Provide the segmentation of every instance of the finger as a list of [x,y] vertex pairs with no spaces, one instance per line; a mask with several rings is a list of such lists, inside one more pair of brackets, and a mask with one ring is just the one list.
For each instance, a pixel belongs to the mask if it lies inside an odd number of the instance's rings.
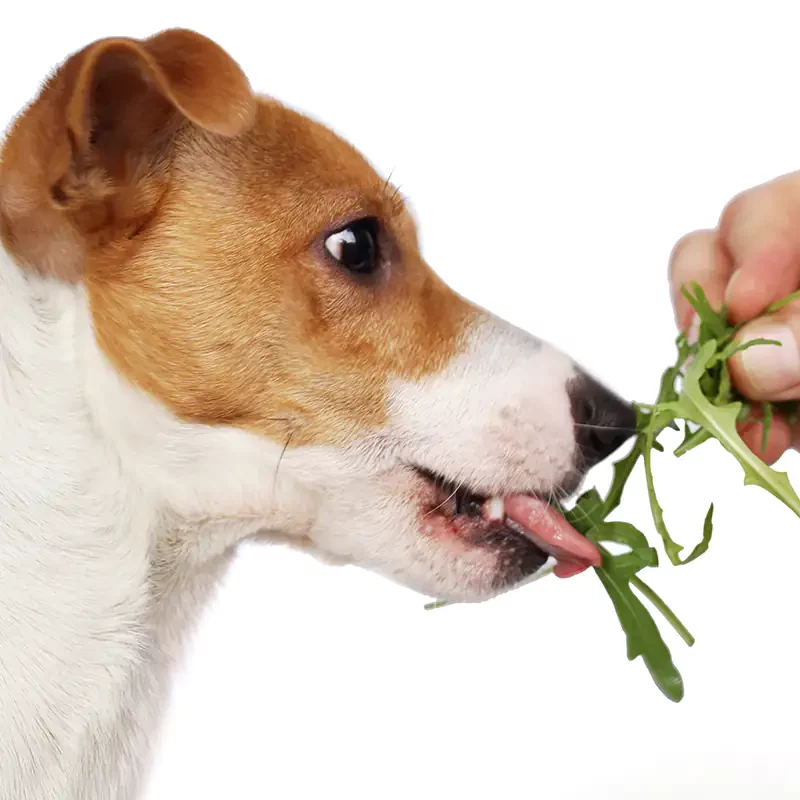
[[737,323],[753,319],[764,311],[769,304],[791,293],[800,283],[800,177],[795,173],[747,191],[734,199],[726,208],[720,220],[720,238],[735,267],[725,297],[730,318]]
[[780,345],[766,344],[754,345],[734,356],[729,362],[732,379],[739,390],[746,396],[754,400],[784,401],[800,399],[800,310],[795,303],[776,314],[759,318],[743,327],[738,338],[744,343],[759,338],[777,341]]
[[723,305],[726,287],[733,269],[730,258],[721,244],[715,231],[699,230],[684,236],[675,246],[670,257],[669,270],[671,293],[677,324],[681,330],[686,331],[691,323],[693,312],[688,302],[681,294],[681,288],[695,282],[701,285],[713,306],[718,309]]
[[741,423],[738,427],[741,438],[753,452],[768,464],[773,464],[792,446],[793,434],[788,421],[777,414],[773,419],[768,436],[766,448],[762,448],[762,437],[763,427],[761,423]]

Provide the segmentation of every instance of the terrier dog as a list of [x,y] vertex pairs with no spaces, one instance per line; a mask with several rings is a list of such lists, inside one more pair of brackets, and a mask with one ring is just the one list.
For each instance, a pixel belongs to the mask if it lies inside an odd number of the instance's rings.
[[223,572],[237,543],[246,537],[281,538],[334,561],[368,567],[423,593],[451,601],[482,601],[550,568],[563,577],[599,563],[599,553],[546,502],[572,492],[588,468],[620,446],[635,421],[630,407],[579,369],[570,358],[458,296],[424,263],[404,200],[352,147],[322,125],[270,99],[256,96],[238,65],[212,41],[186,30],[171,30],[143,41],[119,38],[98,41],[65,61],[11,127],[0,154],[0,798],[6,800],[104,800],[136,797],[168,673],[187,629]]

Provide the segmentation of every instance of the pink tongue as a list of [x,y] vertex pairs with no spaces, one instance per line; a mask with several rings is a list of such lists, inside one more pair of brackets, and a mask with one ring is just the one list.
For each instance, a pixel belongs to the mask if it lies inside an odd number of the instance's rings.
[[601,555],[596,546],[579,533],[556,511],[544,501],[527,495],[512,495],[504,498],[505,512],[506,516],[519,525],[533,542],[543,550],[556,558],[558,562],[554,570],[555,575],[564,578],[580,573],[590,566],[599,566],[601,562]]

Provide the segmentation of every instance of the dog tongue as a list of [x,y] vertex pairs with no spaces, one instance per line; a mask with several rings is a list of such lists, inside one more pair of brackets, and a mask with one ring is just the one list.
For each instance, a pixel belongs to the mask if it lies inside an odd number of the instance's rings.
[[553,573],[562,578],[570,577],[583,571],[590,566],[599,566],[601,562],[601,555],[596,546],[579,533],[554,509],[544,501],[528,495],[512,495],[505,498],[505,515],[517,524],[530,539],[543,550],[556,558],[558,562]]

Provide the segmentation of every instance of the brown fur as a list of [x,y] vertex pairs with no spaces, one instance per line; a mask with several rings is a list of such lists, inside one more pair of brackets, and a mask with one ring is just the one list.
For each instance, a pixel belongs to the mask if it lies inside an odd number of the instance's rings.
[[[209,40],[187,31],[169,31],[146,41],[110,40],[96,43],[68,61],[11,131],[0,162],[0,234],[7,248],[26,266],[69,280],[84,278],[100,344],[117,369],[186,420],[237,425],[297,444],[342,443],[385,421],[387,386],[392,378],[414,379],[441,368],[453,355],[476,311],[438,279],[420,257],[414,225],[395,192],[352,147],[321,125],[274,102],[253,97],[243,74],[229,57]],[[385,270],[365,279],[349,275],[326,256],[322,241],[337,228],[366,215],[379,218]]]

